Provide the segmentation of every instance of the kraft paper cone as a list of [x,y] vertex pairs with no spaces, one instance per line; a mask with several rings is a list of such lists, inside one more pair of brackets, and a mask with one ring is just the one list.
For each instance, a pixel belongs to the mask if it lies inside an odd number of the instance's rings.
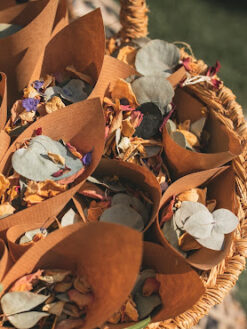
[[59,0],[59,2],[56,14],[54,23],[53,28],[51,39],[59,32],[65,27],[69,24],[68,9],[66,0]]
[[[147,231],[154,221],[159,209],[160,200],[161,196],[161,190],[156,178],[153,173],[144,167],[134,164],[125,162],[120,160],[106,159],[102,159],[99,164],[94,173],[93,172],[93,177],[99,178],[108,176],[110,177],[117,176],[122,180],[127,183],[129,182],[135,189],[137,191],[139,190],[147,193],[148,198],[153,201],[152,210],[150,217],[149,223],[145,226],[144,232]],[[75,197],[74,202],[76,206],[79,213],[80,213],[80,205],[78,208]],[[81,190],[84,189],[82,185]]]
[[50,39],[52,31],[57,8],[58,4],[58,0],[44,0],[40,1],[36,1],[10,7],[4,10],[0,11],[0,23],[7,23],[16,24],[24,27],[21,30],[11,35],[0,40],[0,48],[5,50],[0,52],[0,67],[6,74],[8,78],[8,104],[10,105],[18,98],[18,94],[30,81],[33,72],[38,65],[38,64],[46,45]]
[[64,141],[69,142],[79,150],[85,153],[89,152],[93,150],[91,163],[82,174],[77,179],[69,190],[29,208],[25,209],[5,218],[1,219],[0,224],[0,236],[4,237],[5,230],[14,225],[27,223],[29,217],[35,218],[37,222],[44,221],[50,217],[56,216],[63,208],[80,187],[87,177],[94,171],[98,164],[102,155],[104,146],[104,118],[100,100],[97,98],[73,104],[43,117],[38,120],[28,127],[15,141],[8,150],[0,165],[0,172],[5,174],[11,165],[11,157],[13,153],[26,139],[31,137],[36,129],[42,127],[42,134],[48,136],[55,140],[63,139]]
[[[214,168],[225,164],[240,154],[241,154],[242,150],[240,139],[235,132],[230,130],[227,126],[222,123],[220,115],[211,109],[209,109],[209,116],[205,128],[210,133],[210,140],[206,150],[207,153],[194,152],[183,148],[176,143],[170,136],[166,128],[163,129],[163,144],[166,157],[168,163],[173,177],[176,178],[183,176],[189,173]],[[180,123],[189,118],[193,122],[203,117],[202,111],[205,110],[205,105],[189,94],[179,88],[176,91],[174,102],[176,109],[177,118]]]
[[8,271],[12,265],[12,262],[10,258],[8,250],[3,240],[0,239],[0,284],[5,275]]
[[9,253],[13,261],[15,262],[29,249],[33,246],[35,245],[35,243],[31,244],[25,244],[21,245],[17,243],[17,240],[23,236],[28,231],[40,228],[46,228],[50,226],[55,220],[55,218],[53,217],[48,219],[48,220],[40,222],[37,222],[35,218],[29,217],[27,223],[21,225],[17,225],[13,226],[7,230],[6,234],[6,238],[9,250]]
[[186,71],[183,65],[182,67],[181,67],[167,78],[168,81],[170,82],[174,89],[178,86],[181,81],[186,78]]
[[16,0],[1,0],[0,5],[0,10],[2,10],[8,8],[12,6],[14,6],[18,3],[17,2]]
[[76,274],[86,276],[92,288],[95,298],[93,304],[89,307],[86,318],[84,329],[89,329],[101,326],[112,314],[118,310],[127,298],[133,287],[139,270],[142,254],[142,235],[139,233],[129,228],[107,223],[92,223],[88,224],[75,224],[52,233],[44,240],[37,243],[34,247],[29,249],[15,264],[5,277],[2,283],[4,289],[1,294],[5,293],[16,280],[26,274],[31,273],[39,269],[54,269],[54,268],[71,270]]
[[[216,209],[223,208],[228,209],[237,215],[237,208],[235,196],[235,186],[234,173],[231,167],[227,167],[217,168],[188,175],[181,178],[169,186],[167,190],[164,194],[161,201],[161,209],[172,197],[192,188],[201,187],[207,187],[207,200],[216,199]],[[203,247],[185,259],[191,265],[202,270],[208,270],[220,263],[228,255],[231,245],[233,233],[225,235],[225,241],[224,250],[220,251],[216,251]],[[155,230],[156,238],[163,246],[168,247],[180,257],[184,259],[184,256],[172,246],[167,241],[160,227],[158,218],[156,218],[155,225]]]
[[8,148],[11,142],[11,138],[10,137],[4,130],[0,130],[0,162],[4,156],[5,155]]
[[0,129],[3,129],[6,123],[7,117],[7,78],[5,74],[6,73],[0,72],[0,101],[1,99],[0,108]]
[[[205,291],[203,284],[199,276],[182,258],[177,256],[173,251],[160,245],[149,242],[144,242],[144,247],[142,264],[144,268],[156,270],[156,278],[160,283],[159,295],[162,301],[162,305],[158,312],[155,312],[151,318],[151,322],[164,321],[170,318],[173,318],[191,308],[195,304]],[[113,325],[106,322],[106,326],[112,329],[119,329],[128,327],[134,325],[135,321],[130,323],[125,323]]]
[[109,85],[113,83],[118,79],[121,78],[121,79],[125,79],[132,75],[136,74],[136,70],[131,66],[119,60],[108,55],[105,55],[103,64],[99,79],[93,91],[90,96],[90,98],[95,97],[99,97],[103,102],[103,99],[107,92]]
[[[48,44],[45,51],[43,60],[41,76],[45,76],[47,74],[62,72],[66,69],[67,66],[72,65],[80,72],[87,74],[92,78],[94,83],[97,82],[103,63],[105,48],[105,38],[103,21],[100,9],[96,9],[88,14],[74,21],[59,32],[54,37]],[[41,78],[38,75],[36,79]]]

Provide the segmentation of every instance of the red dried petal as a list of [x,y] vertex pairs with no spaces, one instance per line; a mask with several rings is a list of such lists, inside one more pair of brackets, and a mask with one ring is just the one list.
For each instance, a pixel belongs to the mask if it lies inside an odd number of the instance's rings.
[[165,116],[163,122],[160,127],[159,130],[161,133],[163,129],[167,122],[171,117],[174,111],[175,111],[175,106],[176,108],[175,104],[172,103],[172,108],[170,112]]
[[64,172],[63,169],[61,169],[59,170],[51,175],[51,176],[55,177],[59,177],[63,175]]
[[[173,196],[173,198],[170,202],[168,206],[163,210],[161,219],[160,224],[161,228],[162,227],[164,223],[172,219],[173,215],[173,209],[175,201],[175,196]],[[165,214],[163,217],[164,212]]]
[[216,61],[216,62],[215,66],[213,66],[209,67],[206,75],[209,76],[213,76],[218,73],[221,67],[221,65],[219,61]]
[[120,105],[120,109],[123,111],[133,111],[136,109],[134,108],[129,105]]
[[159,293],[160,283],[156,278],[147,278],[144,283],[143,285],[142,292],[143,296],[150,296],[155,293]]
[[186,70],[189,71],[191,70],[190,64],[191,60],[190,57],[188,57],[183,59],[182,58],[183,65]]
[[42,127],[40,127],[35,130],[34,131],[34,135],[37,136],[42,135]]

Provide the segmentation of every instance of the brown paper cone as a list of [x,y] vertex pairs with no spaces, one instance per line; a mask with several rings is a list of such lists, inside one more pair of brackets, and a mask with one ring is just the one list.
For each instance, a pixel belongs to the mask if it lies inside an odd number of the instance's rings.
[[[236,214],[237,210],[235,195],[235,188],[234,173],[231,167],[222,167],[191,174],[183,177],[171,184],[163,196],[161,202],[161,209],[170,200],[173,195],[177,195],[189,189],[204,186],[202,187],[207,187],[207,199],[216,199],[216,209],[223,208],[227,209]],[[216,251],[203,247],[185,259],[191,265],[202,270],[208,270],[217,265],[228,255],[232,241],[233,234],[227,234],[225,237],[225,241],[224,250],[220,251]],[[156,239],[163,245],[173,250],[179,257],[184,258],[184,256],[172,246],[169,243],[166,239],[160,227],[158,218],[156,218],[155,225],[155,229]]]
[[39,242],[33,247],[28,250],[15,264],[5,277],[2,283],[4,289],[1,295],[6,292],[11,285],[19,278],[28,273],[31,273],[39,269],[68,269],[79,275],[83,275],[87,277],[95,296],[94,302],[88,310],[84,329],[95,328],[99,326],[118,310],[127,298],[132,289],[136,279],[141,261],[142,251],[142,235],[139,233],[126,227],[107,223],[91,223],[89,224],[78,224],[72,225],[52,233],[44,240]]
[[0,161],[1,161],[5,154],[11,142],[11,138],[10,137],[4,130],[0,130]]
[[[67,66],[72,65],[79,71],[89,75],[93,80],[95,84],[98,79],[103,63],[105,48],[105,38],[103,21],[100,9],[96,9],[88,14],[74,21],[54,36],[54,37],[48,44],[45,51],[42,69],[41,76],[45,76],[46,74],[62,72],[66,69]],[[35,78],[39,79],[40,75]]]
[[181,81],[186,77],[186,71],[183,65],[182,67],[181,67],[167,78],[168,81],[170,82],[174,89],[178,86]]
[[0,10],[2,10],[16,5],[17,3],[17,1],[15,0],[1,0],[0,5]]
[[[189,309],[195,304],[205,291],[203,284],[198,274],[180,257],[170,249],[150,242],[144,242],[144,246],[143,259],[142,263],[145,268],[150,269],[154,269],[156,273],[156,278],[160,283],[159,295],[162,301],[162,305],[159,311],[152,316],[151,322],[164,321],[170,318],[173,318]],[[135,322],[125,323],[114,325],[107,323],[105,324],[112,329],[119,329],[128,327],[135,324]]]
[[132,75],[136,74],[136,73],[135,69],[127,64],[112,57],[108,55],[105,55],[104,58],[103,66],[100,74],[99,79],[93,91],[90,96],[90,98],[95,97],[99,97],[103,102],[103,99],[107,92],[107,90],[110,84],[114,83],[117,79],[122,78],[120,79],[125,79]]
[[[142,191],[147,193],[148,198],[153,201],[152,210],[150,217],[149,223],[145,226],[144,232],[147,231],[154,221],[159,209],[161,194],[160,186],[157,181],[156,177],[152,173],[152,172],[145,168],[135,164],[129,163],[119,160],[106,159],[102,159],[98,166],[93,174],[93,176],[97,178],[109,176],[111,177],[116,176],[125,182],[129,182],[133,186],[135,187],[136,191]],[[78,199],[75,199],[74,202],[76,206],[79,213],[80,213],[80,205],[78,208],[76,201],[78,202]],[[83,186],[80,188],[83,189]]]
[[[241,153],[242,149],[240,140],[235,132],[230,130],[228,127],[221,122],[220,115],[209,108],[209,117],[206,124],[206,128],[210,135],[210,140],[205,153],[194,152],[183,148],[173,141],[165,127],[163,130],[163,143],[166,156],[172,175],[176,178],[180,177],[192,172],[214,168],[222,165],[228,162]],[[205,110],[205,105],[181,89],[177,89],[174,101],[176,108],[177,117],[179,122],[183,122],[184,120],[189,119],[193,122],[203,117],[202,111]]]
[[85,153],[93,150],[92,157],[92,162],[74,183],[72,187],[67,191],[31,207],[25,209],[5,218],[1,219],[0,224],[0,236],[4,236],[4,232],[10,227],[14,225],[27,223],[29,217],[35,218],[37,222],[42,222],[49,218],[57,215],[76,192],[87,177],[94,171],[98,164],[102,155],[104,146],[104,119],[101,105],[99,99],[93,99],[73,104],[43,117],[38,120],[28,127],[15,141],[8,150],[0,165],[0,172],[6,173],[11,164],[11,157],[13,153],[26,139],[31,137],[37,128],[42,127],[42,134],[56,140],[62,139],[69,142],[79,150]]
[[11,261],[9,253],[7,248],[3,240],[0,239],[0,282],[1,282],[5,275],[8,271],[12,265],[12,261]]
[[52,32],[51,39],[59,32],[69,24],[68,9],[66,0],[59,0],[58,6],[56,14]]
[[7,78],[5,74],[6,73],[0,72],[0,95],[1,99],[0,108],[0,129],[3,129],[5,125],[7,118]]
[[17,98],[19,93],[29,82],[33,72],[36,68],[47,43],[50,39],[52,31],[57,8],[58,4],[58,0],[43,0],[10,7],[4,10],[0,11],[0,23],[10,23],[19,25],[24,27],[21,30],[5,38],[0,40],[0,48],[5,50],[0,52],[0,64],[1,68],[6,74],[8,78],[8,104],[12,104]]
[[21,225],[17,225],[13,226],[7,230],[6,235],[6,239],[8,244],[9,252],[10,255],[13,261],[15,262],[31,247],[35,245],[35,243],[31,244],[25,244],[21,245],[17,243],[17,240],[23,236],[26,232],[43,227],[43,228],[47,228],[50,224],[51,225],[55,220],[54,216],[45,221],[41,222],[37,222],[35,218],[30,217],[30,218],[26,219],[29,221],[26,223]]

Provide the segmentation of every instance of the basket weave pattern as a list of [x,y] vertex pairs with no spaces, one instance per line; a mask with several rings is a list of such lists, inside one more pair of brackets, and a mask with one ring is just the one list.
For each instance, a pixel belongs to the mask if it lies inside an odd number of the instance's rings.
[[[211,308],[216,304],[221,303],[227,293],[234,287],[239,276],[245,267],[245,259],[247,256],[247,191],[246,187],[247,179],[246,169],[247,165],[247,150],[246,146],[247,136],[247,125],[244,118],[242,108],[236,101],[236,97],[231,90],[222,84],[219,90],[212,89],[206,82],[189,86],[189,90],[208,106],[211,109],[221,114],[223,123],[236,132],[241,137],[241,141],[244,147],[243,153],[232,161],[232,166],[235,173],[235,187],[238,210],[239,225],[235,233],[230,252],[225,260],[211,270],[203,272],[201,277],[207,290],[197,303],[189,310],[173,319],[150,325],[149,328],[180,329],[188,329],[197,324],[202,317],[208,314]],[[121,6],[120,19],[122,28],[119,34],[123,41],[127,39],[145,37],[148,31],[147,28],[148,19],[147,15],[148,9],[144,0],[121,0]],[[193,74],[204,74],[207,66],[202,60],[196,61],[195,58],[191,57],[193,64]]]

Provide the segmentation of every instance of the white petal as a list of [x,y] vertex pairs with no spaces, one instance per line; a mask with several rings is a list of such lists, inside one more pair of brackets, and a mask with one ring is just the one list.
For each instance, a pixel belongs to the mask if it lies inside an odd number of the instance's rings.
[[203,239],[196,239],[198,243],[207,248],[210,249],[218,251],[223,250],[224,244],[224,238],[225,238],[224,234],[223,234],[216,232],[217,231],[213,229],[211,234],[210,237]]
[[219,233],[227,234],[233,232],[236,228],[239,222],[238,218],[230,211],[226,209],[217,209],[217,210],[212,213],[214,214],[212,214],[216,222],[215,226],[215,230]]

